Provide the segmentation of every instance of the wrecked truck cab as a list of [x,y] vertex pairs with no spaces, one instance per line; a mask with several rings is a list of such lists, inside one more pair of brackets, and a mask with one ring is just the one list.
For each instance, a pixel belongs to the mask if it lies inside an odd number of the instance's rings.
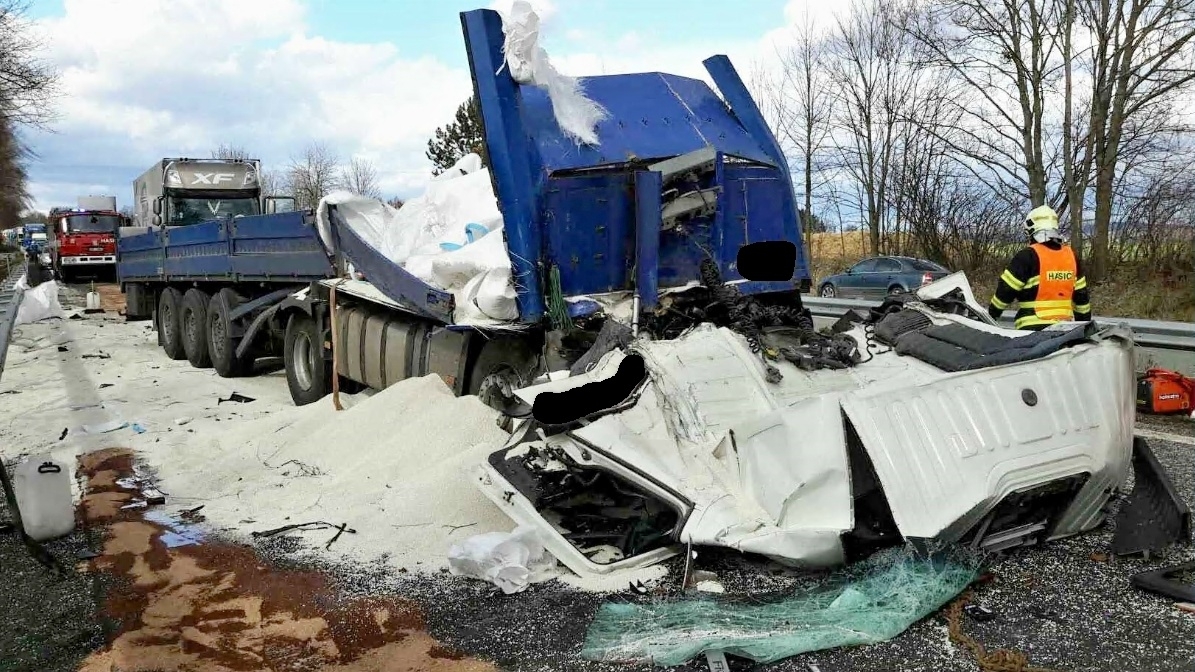
[[[627,357],[641,357],[647,379],[616,406],[566,424],[545,425],[530,417],[509,443],[481,465],[477,481],[483,492],[519,524],[536,526],[551,553],[578,574],[606,573],[656,563],[688,544],[729,547],[800,567],[827,567],[860,559],[881,548],[909,541],[928,550],[959,542],[994,552],[1090,530],[1103,520],[1105,503],[1128,475],[1134,417],[1131,340],[1117,328],[1065,324],[1050,332],[1015,332],[958,313],[978,308],[962,276],[949,279],[873,322],[855,325],[844,334],[859,345],[860,361],[847,369],[803,370],[783,358],[765,363],[741,333],[701,323],[673,340],[635,341],[628,349],[609,352],[589,372],[519,390],[519,399],[534,407],[537,396],[581,389],[611,379]],[[778,382],[768,382],[769,365],[783,373]]]

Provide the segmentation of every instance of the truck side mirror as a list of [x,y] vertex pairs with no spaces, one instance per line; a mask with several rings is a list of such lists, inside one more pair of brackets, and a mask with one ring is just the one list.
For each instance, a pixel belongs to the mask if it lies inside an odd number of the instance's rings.
[[160,214],[154,214],[152,222],[154,226],[158,227],[162,227],[162,219]]
[[160,217],[162,210],[162,198],[154,198],[152,204],[152,210],[155,217],[160,222]]

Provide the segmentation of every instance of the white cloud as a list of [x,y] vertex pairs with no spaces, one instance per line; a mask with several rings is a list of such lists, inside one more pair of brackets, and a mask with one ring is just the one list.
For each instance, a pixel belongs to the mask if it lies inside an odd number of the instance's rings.
[[163,156],[204,156],[221,142],[245,146],[262,157],[266,169],[280,169],[309,141],[323,141],[344,156],[360,155],[374,158],[384,187],[392,193],[412,193],[427,179],[428,167],[423,151],[428,137],[472,91],[466,67],[403,54],[392,43],[354,44],[328,40],[310,33],[300,0],[115,0],[101,3],[90,0],[67,0],[63,16],[41,22],[49,49],[48,57],[60,67],[64,96],[59,100],[54,133],[37,133],[29,138],[42,163],[33,167],[42,181],[31,185],[36,204],[41,209],[75,198],[72,190],[93,189],[96,179],[114,178],[107,186],[124,204],[132,178]]
[[[220,143],[238,144],[256,153],[268,169],[280,169],[310,141],[325,142],[345,159],[354,155],[374,161],[384,193],[408,196],[419,191],[430,174],[424,152],[428,138],[472,91],[464,53],[452,63],[411,54],[390,43],[346,43],[323,38],[308,20],[303,0],[66,0],[64,16],[41,21],[52,59],[61,69],[63,91],[54,133],[37,133],[29,138],[40,159],[31,189],[39,209],[73,201],[78,193],[94,193],[104,185],[125,205],[132,179],[163,156],[203,156]],[[639,30],[611,36],[557,27],[558,9],[552,0],[531,0],[543,19],[542,37],[555,65],[565,73],[582,76],[658,70],[709,80],[700,61],[716,53],[728,54],[746,79],[755,60],[773,55],[771,34],[763,39],[706,43],[660,40]],[[491,7],[507,12],[512,0],[496,0]]]

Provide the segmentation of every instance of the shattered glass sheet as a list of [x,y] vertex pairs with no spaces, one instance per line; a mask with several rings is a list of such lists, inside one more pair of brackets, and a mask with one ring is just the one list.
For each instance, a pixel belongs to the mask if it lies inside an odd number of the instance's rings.
[[647,604],[607,603],[600,608],[589,628],[580,656],[588,660],[678,666],[706,651],[719,651],[765,663],[803,653],[837,647],[877,643],[893,638],[961,593],[976,578],[982,558],[962,550],[952,550],[930,559],[918,558],[908,549],[894,547],[832,576],[819,588],[765,603],[745,604],[717,598],[661,602]]

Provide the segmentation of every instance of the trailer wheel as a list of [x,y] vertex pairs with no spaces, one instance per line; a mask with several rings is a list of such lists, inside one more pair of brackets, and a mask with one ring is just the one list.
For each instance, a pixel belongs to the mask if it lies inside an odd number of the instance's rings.
[[177,289],[169,287],[162,291],[158,307],[158,319],[159,339],[167,356],[174,360],[183,360],[186,356],[181,336],[180,305],[182,301],[182,295]]
[[207,311],[207,345],[212,365],[219,376],[226,378],[242,377],[253,361],[251,353],[242,358],[235,357],[239,342],[231,336],[232,330],[231,313],[240,302],[240,298],[232,289],[224,288],[212,296]]
[[298,406],[309,404],[320,400],[331,391],[332,364],[323,356],[321,335],[317,323],[310,317],[300,313],[295,313],[289,318],[285,332],[283,356],[288,386],[293,402]]
[[496,337],[485,340],[469,369],[469,378],[465,394],[478,396],[482,402],[500,410],[514,404],[513,391],[526,386],[541,373],[538,352],[525,338]]
[[207,315],[210,296],[206,293],[196,288],[191,288],[185,293],[180,315],[181,337],[188,361],[196,368],[207,368],[211,366],[207,338]]

